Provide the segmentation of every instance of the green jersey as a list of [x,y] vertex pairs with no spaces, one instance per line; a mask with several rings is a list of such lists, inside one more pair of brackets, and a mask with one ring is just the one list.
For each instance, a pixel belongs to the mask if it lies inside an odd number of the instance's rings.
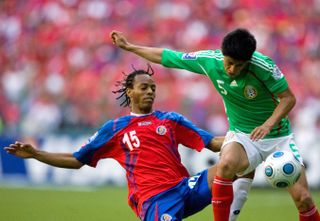
[[[279,69],[271,59],[258,52],[254,52],[253,56],[244,69],[235,77],[231,77],[225,72],[223,61],[223,55],[221,50],[207,50],[189,53],[178,52],[166,49],[162,53],[162,65],[167,67],[183,69],[208,76],[223,99],[229,124],[229,130],[250,133],[255,128],[263,124],[272,114],[279,102],[279,98],[275,95],[288,89],[288,84],[285,78]],[[267,137],[268,138],[283,136],[291,133],[290,124],[286,116],[272,130]]]

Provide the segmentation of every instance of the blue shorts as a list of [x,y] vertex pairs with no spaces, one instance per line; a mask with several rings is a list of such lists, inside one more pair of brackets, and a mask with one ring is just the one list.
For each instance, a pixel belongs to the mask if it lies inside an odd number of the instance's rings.
[[211,192],[208,186],[207,177],[208,170],[205,170],[200,173],[188,178],[184,178],[180,183],[173,187],[167,190],[152,197],[143,203],[144,208],[148,207],[145,216],[141,218],[144,221],[179,221],[186,217],[194,214],[198,212],[203,209],[211,203]]

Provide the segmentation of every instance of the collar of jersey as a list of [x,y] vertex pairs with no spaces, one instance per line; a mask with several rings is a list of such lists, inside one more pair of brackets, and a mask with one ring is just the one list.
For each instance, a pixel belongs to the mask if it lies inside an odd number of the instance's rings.
[[151,112],[147,114],[139,114],[131,112],[130,113],[131,116],[141,117],[142,116],[146,116],[150,115],[154,113],[154,111]]
[[224,77],[227,81],[232,82],[230,81],[236,80],[243,77],[244,76],[248,73],[249,67],[251,65],[247,64],[245,68],[236,76],[235,77],[231,77],[227,74],[225,70],[224,71]]

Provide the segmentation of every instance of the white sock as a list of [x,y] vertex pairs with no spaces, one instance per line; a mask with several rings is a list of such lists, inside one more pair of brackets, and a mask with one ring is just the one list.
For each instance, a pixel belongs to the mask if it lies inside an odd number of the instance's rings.
[[229,221],[235,221],[238,217],[238,216],[248,197],[248,193],[251,188],[252,182],[253,180],[249,178],[239,178],[233,182],[233,187],[234,197],[230,210]]

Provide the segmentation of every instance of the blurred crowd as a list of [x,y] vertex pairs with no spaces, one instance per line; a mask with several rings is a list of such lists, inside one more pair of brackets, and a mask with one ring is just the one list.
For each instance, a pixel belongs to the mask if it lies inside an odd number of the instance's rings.
[[[130,41],[144,45],[165,47],[185,51],[220,48],[220,41],[226,33],[237,27],[247,28],[256,36],[258,43],[258,50],[271,57],[278,65],[285,75],[298,99],[298,103],[292,114],[293,126],[305,131],[320,131],[320,0],[172,0],[0,0],[0,134],[11,136],[19,135],[28,136],[39,136],[66,130],[80,133],[82,129],[96,128],[109,119],[128,113],[128,109],[120,107],[115,95],[111,92],[116,90],[115,83],[123,78],[123,73],[130,73],[133,68],[147,68],[147,62],[135,56],[117,49],[112,45],[108,35],[114,29],[124,32]],[[158,83],[156,108],[169,111],[173,110],[183,113],[199,125],[217,134],[223,134],[228,128],[221,100],[208,79],[179,70],[170,70],[153,64],[156,79]]]

